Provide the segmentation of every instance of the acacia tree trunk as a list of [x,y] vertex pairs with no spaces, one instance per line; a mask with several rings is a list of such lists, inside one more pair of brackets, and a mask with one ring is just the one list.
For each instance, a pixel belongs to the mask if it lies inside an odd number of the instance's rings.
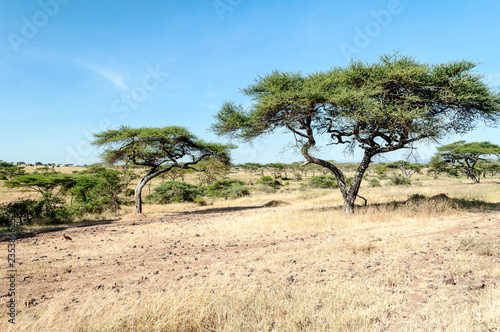
[[136,185],[135,194],[135,203],[136,213],[142,213],[142,190],[145,184],[142,183],[142,178],[141,180],[137,186]]
[[157,176],[166,171],[167,170],[164,170],[156,171],[156,168],[151,168],[148,172],[144,177],[142,177],[135,189],[135,197],[134,195],[135,201],[136,213],[142,213],[142,191],[145,185],[152,179]]
[[[372,155],[371,151],[365,150],[364,156],[356,172],[351,186],[344,196],[343,211],[347,214],[354,214],[354,206],[356,198],[358,195],[360,187],[364,174],[368,168],[371,161]],[[345,190],[348,189],[344,186]]]
[[145,176],[141,178],[141,179],[136,187],[134,196],[135,200],[136,213],[142,213],[142,191],[146,184],[152,179],[166,172],[170,171],[173,167],[179,167],[185,169],[190,165],[187,163],[182,167],[176,164],[163,169],[157,170],[158,166],[156,166],[150,169]]
[[480,175],[478,176],[472,172],[470,172],[470,175],[469,175],[471,179],[473,182],[474,183],[480,183],[481,177]]

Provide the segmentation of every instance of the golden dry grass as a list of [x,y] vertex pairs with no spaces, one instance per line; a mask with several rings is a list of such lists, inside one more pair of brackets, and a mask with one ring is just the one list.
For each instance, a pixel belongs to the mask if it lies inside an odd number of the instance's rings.
[[[68,229],[64,231],[74,239],[65,242],[61,232],[48,233],[20,241],[17,248],[19,278],[32,277],[18,283],[18,314],[15,327],[20,331],[434,331],[494,331],[500,324],[500,222],[498,182],[490,180],[478,185],[468,185],[465,180],[438,180],[440,184],[421,176],[421,186],[361,188],[370,205],[357,211],[355,215],[344,215],[339,206],[343,202],[338,191],[316,189],[284,191],[272,194],[257,193],[234,200],[211,200],[209,206],[201,207],[192,203],[143,206],[147,216],[133,216],[108,224]],[[446,191],[453,200],[406,200],[416,193],[429,197]],[[495,204],[466,207],[459,204],[459,199],[480,200]],[[287,202],[284,206],[259,208],[271,200]],[[14,330],[4,318],[0,323],[0,330]],[[484,288],[472,289],[473,282],[484,282]],[[126,207],[121,214],[132,212],[132,207]],[[445,284],[452,277],[457,285]],[[6,243],[2,242],[0,250],[6,250]],[[6,318],[4,307],[0,314]]]

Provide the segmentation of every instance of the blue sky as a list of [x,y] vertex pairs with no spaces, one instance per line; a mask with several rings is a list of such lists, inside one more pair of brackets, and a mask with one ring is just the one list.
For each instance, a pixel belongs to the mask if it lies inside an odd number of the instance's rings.
[[[227,0],[171,1],[107,0],[99,1],[65,0],[17,1],[0,0],[0,159],[10,161],[87,164],[98,161],[98,149],[89,145],[93,133],[123,125],[135,127],[181,125],[208,141],[226,142],[207,131],[224,99],[248,105],[250,101],[238,91],[272,70],[311,72],[347,65],[350,57],[370,62],[376,61],[380,55],[397,50],[422,62],[435,63],[466,59],[480,63],[477,70],[496,91],[500,85],[500,30],[498,26],[499,1],[433,1],[421,0],[359,1]],[[248,145],[237,143],[240,147],[232,153],[235,163],[280,161],[289,162],[301,160],[300,155],[284,149],[290,141],[289,135],[278,134]],[[441,143],[457,140],[500,142],[499,129],[481,128],[463,137],[451,137]],[[359,153],[346,157],[340,148],[323,150],[325,158],[343,161],[359,159]],[[420,159],[427,159],[435,152],[434,145],[423,145],[417,150]],[[386,157],[395,160],[403,157],[399,151]]]

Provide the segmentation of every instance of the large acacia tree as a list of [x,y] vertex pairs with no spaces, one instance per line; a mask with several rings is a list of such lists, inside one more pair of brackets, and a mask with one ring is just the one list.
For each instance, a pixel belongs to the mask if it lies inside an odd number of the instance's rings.
[[[353,61],[349,65],[307,75],[276,71],[257,80],[242,91],[254,101],[248,110],[232,102],[225,102],[217,114],[212,129],[216,134],[249,141],[282,128],[293,136],[307,164],[312,163],[327,168],[335,175],[344,200],[344,212],[353,213],[355,200],[358,194],[363,175],[376,155],[404,148],[412,148],[415,142],[426,140],[435,140],[451,134],[463,134],[476,127],[479,122],[497,123],[500,106],[500,95],[485,84],[481,75],[471,72],[477,65],[467,60],[433,65],[420,63],[410,57],[395,54],[382,56],[378,62],[371,64]],[[315,152],[316,140],[319,135],[326,135],[331,144],[345,144],[348,149],[361,148],[364,152],[362,160],[357,169],[351,187],[347,186],[344,174],[336,164],[318,156]]]
[[234,146],[214,143],[208,143],[199,139],[185,128],[176,126],[157,128],[153,127],[133,128],[123,126],[116,130],[108,130],[94,135],[95,139],[93,144],[99,146],[106,146],[101,156],[104,162],[108,164],[129,163],[148,168],[147,172],[140,180],[135,189],[135,204],[137,213],[142,213],[142,189],[150,180],[175,168],[201,170],[194,168],[194,165],[207,158],[217,158],[226,163],[230,163],[229,150]]

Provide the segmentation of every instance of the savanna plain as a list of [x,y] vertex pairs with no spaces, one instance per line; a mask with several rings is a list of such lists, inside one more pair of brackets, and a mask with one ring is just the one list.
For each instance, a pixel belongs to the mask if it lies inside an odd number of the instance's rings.
[[[367,206],[358,205],[353,216],[342,213],[342,198],[338,189],[301,188],[293,181],[275,193],[252,192],[250,196],[233,199],[212,199],[205,207],[194,203],[144,204],[144,214],[134,214],[133,206],[122,207],[121,217],[107,216],[102,220],[85,220],[55,227],[27,228],[20,232],[16,247],[17,282],[16,287],[17,314],[15,326],[9,324],[5,304],[1,309],[0,330],[7,331],[435,331],[498,331],[500,324],[500,194],[498,177],[487,178],[477,185],[465,178],[440,177],[436,179],[424,174],[415,174],[413,185],[371,187],[364,181],[360,193],[368,202]],[[0,201],[36,194],[1,187]],[[8,286],[6,259],[0,294],[4,300]],[[6,257],[8,235],[4,233],[0,249]],[[231,176],[244,179],[251,175],[239,173]],[[447,193],[447,197],[431,198],[440,193]]]

